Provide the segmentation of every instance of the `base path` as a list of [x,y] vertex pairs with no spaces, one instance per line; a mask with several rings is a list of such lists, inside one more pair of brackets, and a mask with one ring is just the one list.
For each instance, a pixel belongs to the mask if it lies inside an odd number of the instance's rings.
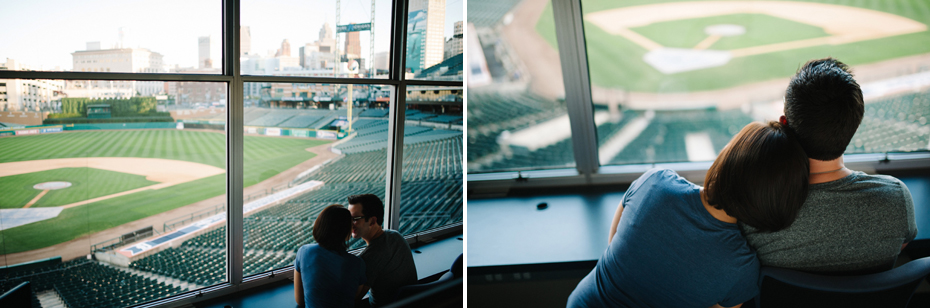
[[[139,229],[152,226],[159,230],[164,222],[199,211],[212,209],[217,205],[226,202],[226,195],[222,195],[171,210],[89,235],[85,235],[66,242],[43,248],[0,256],[0,266],[5,266],[57,256],[61,256],[64,261],[89,255],[91,245],[105,241]],[[254,185],[244,188],[244,196],[265,191],[270,188],[286,184],[303,171],[339,156],[329,150],[330,143],[306,149],[306,150],[317,155],[316,156],[281,173]]]

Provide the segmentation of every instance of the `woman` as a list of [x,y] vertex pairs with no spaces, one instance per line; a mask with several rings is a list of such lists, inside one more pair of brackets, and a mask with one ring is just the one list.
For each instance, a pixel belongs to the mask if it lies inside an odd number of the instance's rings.
[[298,250],[295,262],[294,284],[295,288],[295,299],[299,306],[308,307],[350,307],[354,305],[355,297],[365,282],[365,269],[363,261],[356,256],[347,253],[345,244],[351,232],[352,226],[350,211],[341,205],[335,204],[327,207],[321,211],[314,223],[312,234],[317,243],[305,245]]
[[758,294],[759,261],[741,234],[736,222],[740,221],[754,227],[771,232],[786,228],[793,222],[807,194],[808,172],[808,159],[788,128],[777,122],[765,124],[754,122],[744,127],[722,151],[707,172],[703,188],[689,182],[671,170],[650,170],[633,182],[625,194],[612,222],[608,247],[593,270],[578,285],[569,298],[568,307],[738,307]]

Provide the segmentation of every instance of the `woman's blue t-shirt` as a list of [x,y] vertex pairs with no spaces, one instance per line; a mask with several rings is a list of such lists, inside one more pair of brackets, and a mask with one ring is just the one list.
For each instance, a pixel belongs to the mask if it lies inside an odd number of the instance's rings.
[[760,265],[754,251],[750,249],[736,224],[725,223],[714,218],[704,207],[700,197],[700,187],[689,182],[671,170],[656,169],[645,173],[630,186],[623,198],[624,209],[615,235],[595,267],[579,284],[569,298],[568,307],[710,307],[716,304],[729,307],[748,301],[758,293],[757,283]]
[[308,244],[299,248],[295,261],[295,268],[300,272],[304,299],[305,307],[353,307],[355,296],[359,286],[366,282],[364,262],[358,257],[343,251],[334,251],[326,249],[316,244]]

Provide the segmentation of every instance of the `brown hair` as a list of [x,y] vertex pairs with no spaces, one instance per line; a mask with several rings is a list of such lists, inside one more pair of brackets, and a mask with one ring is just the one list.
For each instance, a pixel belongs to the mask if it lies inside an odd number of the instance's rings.
[[350,211],[341,205],[337,204],[333,204],[325,208],[320,212],[315,221],[312,230],[313,237],[318,244],[324,248],[331,250],[340,250],[345,251],[346,247],[345,243],[346,237],[350,234],[352,227]]
[[809,162],[807,156],[790,129],[777,122],[770,122],[766,125],[758,122],[754,122],[745,126],[722,151],[707,172],[705,179],[705,196],[708,203],[740,221],[763,232],[773,232],[789,227],[795,219],[807,195],[808,190]]

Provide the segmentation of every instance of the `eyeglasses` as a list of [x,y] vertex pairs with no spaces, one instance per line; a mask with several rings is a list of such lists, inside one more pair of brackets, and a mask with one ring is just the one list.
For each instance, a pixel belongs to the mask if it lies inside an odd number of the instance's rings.
[[358,217],[352,217],[352,222],[356,222],[370,216],[360,216]]

